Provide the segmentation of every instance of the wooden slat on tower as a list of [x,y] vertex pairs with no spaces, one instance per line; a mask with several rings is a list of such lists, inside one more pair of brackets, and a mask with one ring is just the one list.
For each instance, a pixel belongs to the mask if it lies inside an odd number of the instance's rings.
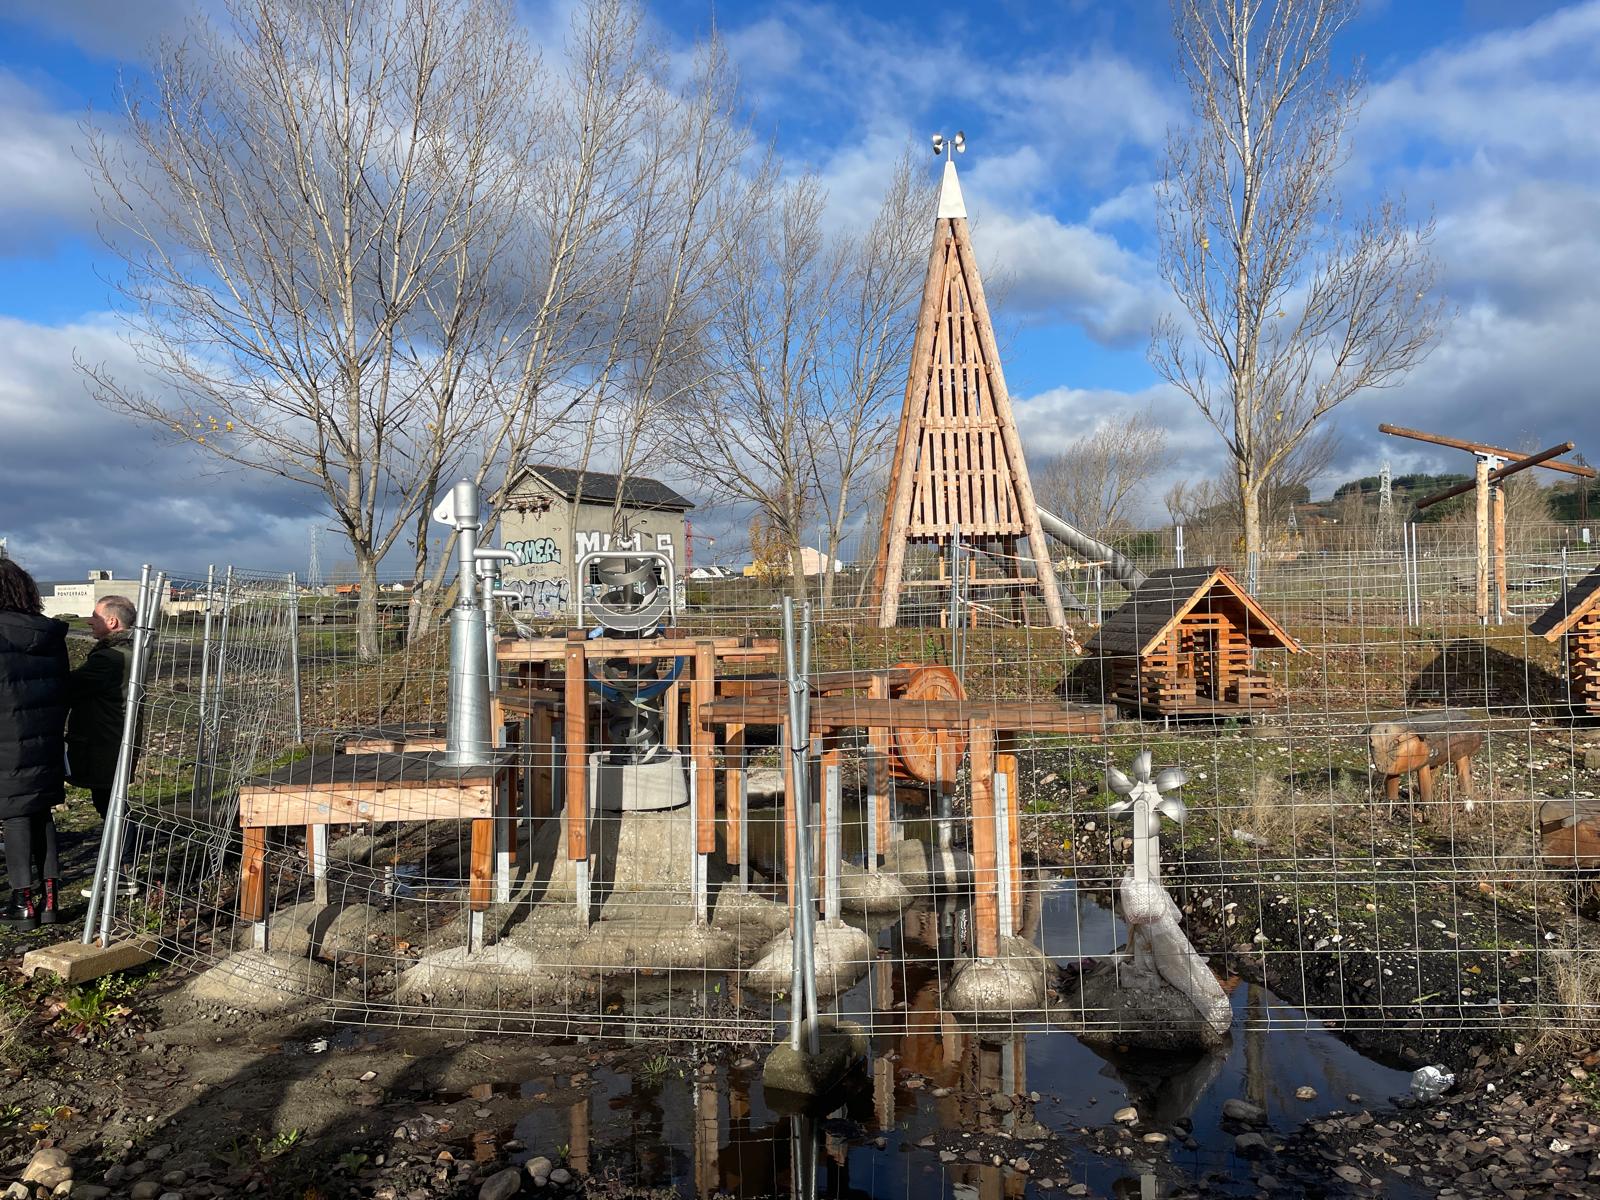
[[920,310],[875,571],[882,627],[896,624],[907,545],[997,541],[1024,578],[1023,559],[1031,556],[1034,577],[1027,581],[1040,590],[1051,625],[1065,627],[1065,616],[1014,419],[980,277],[968,235],[965,208],[953,161],[946,161],[922,305]]

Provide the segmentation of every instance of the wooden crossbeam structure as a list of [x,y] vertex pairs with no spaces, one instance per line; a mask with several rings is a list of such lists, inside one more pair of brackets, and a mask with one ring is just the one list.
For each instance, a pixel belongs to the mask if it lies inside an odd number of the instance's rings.
[[[1413,506],[1418,511],[1468,491],[1476,492],[1477,557],[1476,582],[1477,615],[1484,623],[1503,621],[1507,610],[1507,578],[1505,564],[1505,502],[1500,480],[1534,466],[1591,479],[1598,473],[1592,467],[1558,461],[1559,456],[1575,448],[1570,440],[1531,455],[1492,445],[1383,423],[1378,426],[1380,433],[1466,451],[1476,456],[1474,481],[1461,484],[1420,500]],[[1491,612],[1491,581],[1493,585],[1494,608]]]
[[882,627],[895,625],[905,578],[906,548],[914,544],[988,543],[1020,568],[1011,586],[1038,588],[1052,626],[1065,628],[1065,616],[1014,419],[982,283],[968,235],[966,214],[954,163],[947,160],[896,446],[875,570],[875,585]]

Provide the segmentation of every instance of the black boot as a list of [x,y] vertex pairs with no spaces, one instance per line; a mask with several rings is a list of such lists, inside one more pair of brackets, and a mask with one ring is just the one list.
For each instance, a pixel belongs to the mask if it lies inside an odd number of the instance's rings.
[[24,931],[36,929],[40,923],[34,901],[32,888],[13,889],[11,903],[3,919],[4,923],[17,930]]
[[38,914],[40,924],[47,925],[53,925],[59,922],[58,902],[59,896],[59,880],[54,878],[46,878],[43,885],[42,898],[42,905]]

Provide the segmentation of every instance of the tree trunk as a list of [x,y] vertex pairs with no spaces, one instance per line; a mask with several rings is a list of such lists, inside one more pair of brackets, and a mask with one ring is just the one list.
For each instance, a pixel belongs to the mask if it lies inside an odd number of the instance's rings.
[[808,585],[804,567],[803,546],[798,536],[790,539],[790,553],[793,593],[797,603],[804,602],[808,596]]
[[377,562],[369,548],[358,546],[353,548],[356,558],[359,586],[356,618],[358,659],[363,662],[375,661],[380,656]]
[[1247,570],[1252,555],[1259,556],[1263,550],[1261,519],[1261,502],[1259,481],[1249,479],[1241,470],[1240,489],[1245,557],[1245,566]]
[[842,537],[841,533],[837,526],[829,529],[826,543],[823,548],[825,557],[822,566],[820,589],[820,607],[825,610],[832,607],[835,588],[835,564]]

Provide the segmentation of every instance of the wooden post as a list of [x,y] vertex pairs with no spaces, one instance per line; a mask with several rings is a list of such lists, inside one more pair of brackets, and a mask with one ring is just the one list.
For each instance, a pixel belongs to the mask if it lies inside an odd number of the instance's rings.
[[242,830],[242,850],[239,892],[239,919],[248,922],[263,922],[266,917],[266,876],[265,872],[266,830],[260,827],[247,827]]
[[972,721],[969,727],[969,742],[971,793],[971,841],[974,864],[974,904],[973,913],[977,957],[996,958],[999,953],[999,916],[998,893],[1001,877],[997,854],[993,784],[995,762],[993,730],[984,722]]
[[586,635],[580,630],[569,632],[565,648],[564,713],[566,758],[565,771],[565,798],[568,858],[573,862],[588,861],[587,727]]
[[696,848],[699,855],[714,854],[716,836],[714,730],[700,720],[700,709],[715,700],[716,655],[713,640],[699,638],[695,643],[689,724],[689,737],[692,757],[696,765],[695,781],[698,799]]
[[[739,867],[744,864],[741,849],[744,825],[746,733],[744,724],[730,723],[726,728],[724,747],[725,839],[725,861],[731,866]],[[747,877],[741,871],[741,880]]]
[[1477,614],[1481,622],[1487,624],[1489,619],[1489,601],[1488,568],[1490,554],[1489,535],[1490,509],[1489,484],[1487,478],[1489,471],[1488,459],[1479,456],[1476,461],[1476,598]]
[[478,818],[471,822],[469,903],[472,911],[479,912],[487,910],[491,903],[495,852],[495,823],[494,819]]
[[1503,484],[1495,483],[1492,487],[1494,533],[1494,558],[1497,624],[1507,622],[1507,591],[1505,505]]

